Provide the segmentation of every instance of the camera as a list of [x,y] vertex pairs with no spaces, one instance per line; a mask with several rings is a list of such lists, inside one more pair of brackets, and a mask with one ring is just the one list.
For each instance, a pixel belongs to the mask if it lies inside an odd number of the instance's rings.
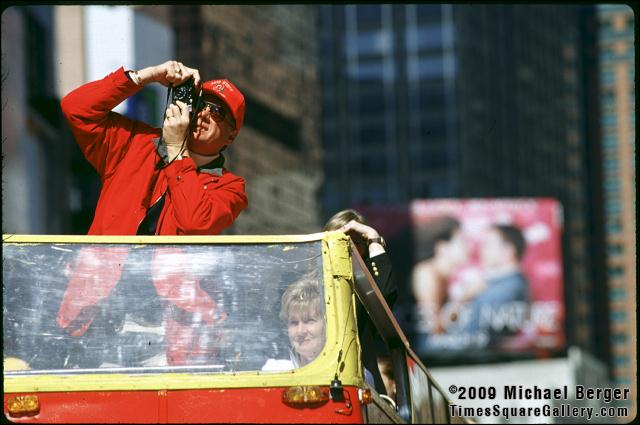
[[171,103],[175,104],[178,100],[187,104],[190,114],[193,114],[194,102],[196,98],[194,79],[190,77],[190,79],[172,89]]

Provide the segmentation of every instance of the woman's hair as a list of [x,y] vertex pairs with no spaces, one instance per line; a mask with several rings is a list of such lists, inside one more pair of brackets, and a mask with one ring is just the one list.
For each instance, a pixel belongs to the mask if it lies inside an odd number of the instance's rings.
[[418,225],[416,229],[416,252],[418,261],[427,260],[433,258],[435,254],[436,245],[440,242],[452,240],[453,235],[460,227],[460,223],[456,218],[449,216],[440,216]]
[[[328,220],[323,229],[323,231],[328,231],[337,230],[353,220],[362,224],[367,224],[365,219],[358,211],[351,209],[346,209],[337,213]],[[350,232],[350,236],[362,256],[366,255],[368,245],[366,240],[361,237],[361,235],[356,232]]]
[[360,213],[355,210],[351,209],[347,209],[339,212],[334,215],[328,220],[323,229],[323,231],[329,231],[336,230],[340,228],[348,223],[353,220],[366,225],[366,221]]
[[281,301],[281,305],[280,318],[286,322],[292,312],[303,312],[303,317],[306,315],[310,316],[322,313],[322,304],[320,287],[319,283],[319,279],[316,272],[312,272],[305,275],[297,281],[288,287],[282,296]]

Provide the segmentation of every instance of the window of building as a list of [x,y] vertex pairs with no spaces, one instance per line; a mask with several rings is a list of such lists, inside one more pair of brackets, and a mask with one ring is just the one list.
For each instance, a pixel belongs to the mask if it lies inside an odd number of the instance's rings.
[[622,60],[628,60],[633,61],[635,56],[635,48],[634,44],[629,44],[622,54],[618,57]]
[[604,183],[604,188],[606,192],[612,191],[616,192],[619,191],[620,185],[620,181],[617,179],[606,179]]
[[386,116],[386,108],[387,100],[382,90],[379,89],[374,91],[358,91],[356,103],[357,103],[357,109],[356,113],[362,117],[371,117],[382,118]]
[[413,58],[409,59],[407,70],[409,79],[413,80],[416,79],[430,79],[443,76],[444,70],[444,58],[440,55],[436,56],[420,57],[416,59]]
[[618,223],[607,223],[606,227],[607,233],[621,233],[622,231],[622,226]]
[[433,25],[427,25],[415,27],[408,27],[406,30],[406,38],[407,50],[410,52],[431,49],[441,47],[443,42],[442,33],[443,35],[443,29],[440,23]]
[[374,26],[378,26],[382,25],[382,5],[358,5],[356,9],[358,24],[369,27]]
[[387,157],[381,152],[373,152],[373,153],[361,156],[361,169],[364,175],[369,176],[379,175],[383,175],[387,174],[388,170],[387,163]]
[[615,106],[615,93],[611,92],[610,93],[606,93],[601,96],[602,100],[602,104],[603,108],[608,109],[613,109]]
[[617,171],[619,168],[619,162],[617,158],[606,158],[603,162],[604,169],[606,172],[610,172]]
[[26,69],[27,75],[25,80],[30,82],[26,85],[29,104],[43,118],[55,127],[59,126],[59,102],[54,93],[53,82],[53,67],[49,65],[53,63],[51,42],[52,38],[52,8],[44,6],[30,6],[25,9],[25,47]]
[[436,198],[442,198],[449,197],[453,196],[454,192],[453,187],[454,187],[454,183],[448,180],[442,180],[440,181],[434,181],[427,185],[428,189],[428,192],[426,196]]
[[626,321],[627,317],[626,312],[624,311],[614,311],[610,312],[610,318],[611,322],[616,323],[621,323]]
[[441,22],[442,10],[442,5],[438,4],[419,4],[415,6],[415,10],[417,21],[420,23],[437,22]]
[[603,141],[603,146],[606,148],[613,148],[617,147],[617,137],[614,132],[614,134],[609,133],[604,136]]
[[615,189],[607,190],[605,192],[605,198],[607,202],[609,202],[614,201],[620,197],[620,194],[618,189],[616,187]]
[[629,357],[624,355],[617,355],[613,357],[613,362],[614,366],[619,367],[625,367],[629,365]]
[[600,75],[600,81],[601,83],[606,85],[608,84],[612,84],[615,80],[615,74],[613,68],[604,66],[602,69]]
[[443,169],[447,169],[450,165],[447,151],[444,149],[424,149],[421,156],[421,164],[424,169],[430,170]]
[[[442,145],[442,143],[446,137],[446,128],[444,120],[439,122],[437,122],[425,119],[424,113],[423,116],[424,121],[421,122],[419,131],[420,139],[422,145]],[[443,145],[442,150],[446,149]]]
[[356,56],[360,57],[374,55],[382,55],[389,54],[392,44],[392,34],[388,31],[381,30],[383,31],[376,31],[362,32],[354,34],[348,34],[345,38],[345,48],[348,57],[352,57]]
[[[347,75],[349,79],[354,80],[379,81],[384,79],[385,75],[385,70],[383,60],[375,60],[373,61],[366,61],[350,64],[347,68]],[[393,67],[389,71],[393,72]]]
[[609,290],[609,299],[612,301],[620,301],[625,299],[626,297],[626,288],[622,287],[614,287]]
[[623,252],[623,246],[620,244],[611,244],[607,246],[607,250],[608,254],[613,256],[622,254]]
[[619,215],[622,211],[622,205],[619,199],[609,199],[606,201],[605,208],[605,212],[607,216],[612,216]]
[[631,384],[631,382],[629,378],[614,378],[615,385],[620,388],[629,388]]
[[363,147],[366,151],[370,150],[372,146],[376,146],[382,143],[386,140],[386,127],[387,123],[384,118],[385,114],[384,108],[378,112],[378,116],[372,116],[371,119],[364,119],[364,117],[359,118],[353,127],[358,146]]
[[619,212],[613,211],[607,211],[606,218],[606,224],[609,225],[618,224],[619,228],[621,229],[622,223]]
[[613,112],[607,112],[602,115],[602,125],[605,126],[615,126],[617,123],[617,117],[615,113]]
[[608,267],[608,275],[615,278],[624,276],[624,268],[619,266],[610,266],[612,267]]
[[611,340],[614,345],[622,345],[627,343],[628,339],[628,335],[625,333],[614,333],[612,336]]
[[418,93],[420,105],[423,108],[431,107],[444,108],[446,101],[445,91],[441,81],[423,81],[419,83],[419,88]]
[[[611,48],[607,46],[608,47],[603,47],[601,50],[601,58],[603,62],[607,62],[610,63],[614,61],[615,60],[615,56],[614,52]],[[610,80],[607,81],[610,83],[614,81],[613,75],[614,75],[612,70],[608,68],[603,69],[603,70],[601,74],[601,79],[609,70]]]
[[286,147],[295,151],[301,150],[300,126],[300,122],[284,115],[273,109],[255,98],[245,95],[247,113],[245,123],[249,126],[269,137],[274,139],[281,143]]

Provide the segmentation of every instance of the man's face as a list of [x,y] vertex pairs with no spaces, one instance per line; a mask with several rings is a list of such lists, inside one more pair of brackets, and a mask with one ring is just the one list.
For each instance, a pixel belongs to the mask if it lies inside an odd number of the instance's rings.
[[214,155],[218,153],[226,146],[232,143],[238,132],[235,128],[233,117],[229,109],[223,101],[217,97],[212,95],[204,95],[201,102],[202,104],[196,114],[196,119],[194,127],[191,134],[188,147],[191,152],[202,155]]
[[324,321],[321,313],[318,308],[313,311],[291,311],[287,322],[289,339],[296,353],[300,354],[303,364],[310,362],[318,356],[322,350],[325,344],[325,338]]

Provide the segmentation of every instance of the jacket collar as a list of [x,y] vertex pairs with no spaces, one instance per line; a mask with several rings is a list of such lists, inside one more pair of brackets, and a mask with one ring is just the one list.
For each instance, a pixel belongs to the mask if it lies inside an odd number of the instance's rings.
[[[218,157],[203,166],[197,167],[197,171],[206,173],[218,176],[222,176],[223,172],[223,167],[225,159],[221,152]],[[168,158],[167,145],[162,142],[160,136],[153,139],[154,145],[158,154],[166,165],[170,160],[169,156]]]
[[225,159],[222,153],[220,153],[219,156],[210,162],[202,166],[197,168],[197,171],[212,174],[218,176],[222,176]]

